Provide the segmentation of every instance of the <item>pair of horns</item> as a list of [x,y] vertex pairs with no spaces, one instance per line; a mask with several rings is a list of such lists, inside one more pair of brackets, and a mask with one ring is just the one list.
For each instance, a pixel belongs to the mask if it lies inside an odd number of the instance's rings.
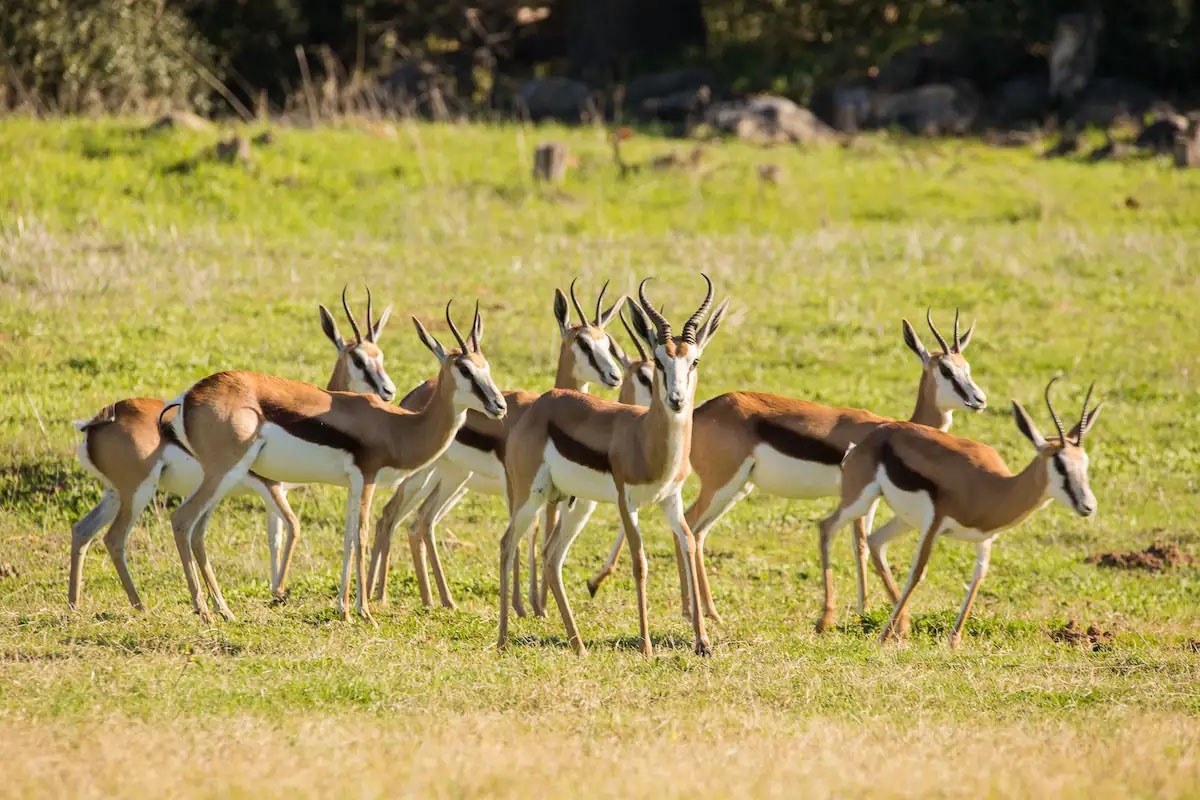
[[[711,281],[706,274],[700,273],[706,283],[707,289],[705,298],[698,309],[684,324],[681,336],[682,341],[689,344],[695,344],[698,328],[700,324],[712,303],[714,293]],[[647,298],[644,291],[645,284],[651,279],[645,278],[639,286],[638,295],[642,309],[657,328],[660,344],[665,343],[672,335],[670,323],[650,302]]]
[[[960,337],[959,328],[959,322],[960,316],[958,307],[956,308],[954,321],[953,334],[954,342],[953,347],[949,346],[932,321],[931,307],[928,307],[926,317],[927,323],[932,333],[945,353],[961,353],[961,344],[964,337]],[[965,338],[969,338],[975,326],[975,322],[973,322],[966,332]]]
[[[364,339],[356,320],[349,307],[346,296],[348,285],[344,285],[342,296],[342,303],[344,311],[355,336],[356,344],[361,344]],[[367,329],[366,340],[375,343],[375,328],[378,320],[372,320],[372,298],[369,285],[366,289],[367,295]]]
[[447,303],[445,311],[445,319],[452,334],[455,338],[462,353],[479,352],[480,348],[479,342],[480,316],[478,299],[476,302],[473,320],[470,332],[470,347],[453,321],[450,311],[452,300]]
[[[1051,388],[1061,376],[1056,374],[1048,383],[1044,393],[1046,405],[1057,430],[1061,442],[1066,443],[1067,438],[1063,423],[1053,407],[1051,402],[1050,395]],[[1083,403],[1079,425],[1079,431],[1076,444],[1081,446],[1086,433],[1088,416],[1088,408],[1094,387],[1094,381],[1088,389]]]
[[[575,286],[578,279],[574,278],[571,283],[569,289],[570,298],[579,316],[581,323],[586,326],[589,322],[585,313],[581,305],[576,296],[575,290]],[[596,301],[595,314],[591,324],[595,326],[600,326],[602,311],[602,301],[610,281],[606,280],[602,288]]]

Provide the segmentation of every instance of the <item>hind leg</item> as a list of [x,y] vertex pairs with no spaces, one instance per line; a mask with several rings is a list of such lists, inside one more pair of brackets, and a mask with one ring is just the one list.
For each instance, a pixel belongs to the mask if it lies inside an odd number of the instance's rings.
[[[700,496],[686,512],[686,520],[695,536],[695,580],[700,594],[699,599],[706,616],[718,623],[722,621],[713,600],[704,559],[704,548],[707,537],[713,526],[735,505],[747,497],[755,489],[749,478],[754,465],[753,460],[748,460],[731,480],[706,496],[703,485]],[[689,599],[682,590],[684,577],[681,570],[681,597],[685,618],[690,614]],[[682,552],[676,547],[677,565],[682,566]]]
[[575,504],[567,504],[567,509],[560,519],[546,546],[543,580],[553,594],[565,627],[568,639],[578,655],[584,655],[586,651],[574,619],[562,579],[562,567],[569,548],[584,526],[595,508],[596,502],[576,499]]
[[114,566],[131,605],[134,609],[143,610],[144,606],[136,589],[128,567],[126,555],[126,543],[133,524],[142,514],[153,498],[157,488],[161,468],[157,468],[151,474],[137,489],[129,501],[121,503],[122,512],[129,512],[125,515],[119,513],[104,537],[106,549]]
[[[882,527],[868,536],[868,543],[872,565],[882,581],[894,608],[900,599],[900,590],[894,579],[887,557],[887,547],[890,541],[911,529],[910,525],[899,516],[895,516]],[[900,636],[908,633],[910,621],[906,608],[897,621],[897,626]]]
[[72,528],[71,560],[69,577],[68,604],[71,609],[77,609],[81,598],[83,580],[82,576],[84,560],[92,543],[101,530],[115,520],[123,506],[115,490],[109,489],[104,492],[100,501],[81,519]]
[[[438,482],[432,465],[406,476],[385,505],[375,529],[368,580],[373,599],[382,607],[388,604],[386,588],[390,567],[390,546],[395,527],[407,517],[428,495]],[[421,581],[424,562],[424,553],[412,552],[414,567],[417,572],[419,586],[423,587],[422,600],[426,606],[431,605],[431,600],[428,596],[428,580]],[[410,538],[410,547],[414,544]]]
[[856,521],[868,513],[876,502],[880,494],[879,484],[873,481],[857,486],[851,485],[850,476],[843,474],[842,499],[837,509],[819,523],[820,537],[820,550],[824,589],[824,607],[822,615],[816,625],[817,632],[821,633],[830,629],[833,625],[836,614],[836,599],[830,557],[830,550],[833,537],[843,526],[852,521]]
[[[908,603],[914,590],[924,578],[927,566],[942,519],[935,511],[929,524],[925,527],[904,589],[888,623],[879,639],[882,644],[897,635],[897,621],[906,614]],[[969,603],[964,603],[963,618],[969,609]],[[973,590],[968,597],[973,597]]]
[[[534,495],[527,498],[512,512],[509,524],[500,542],[500,607],[498,649],[502,650],[506,647],[510,599],[510,593],[514,594],[512,601],[520,600],[520,587],[513,577],[519,554],[520,541],[524,535],[534,535],[534,527],[538,513],[538,505],[541,501],[541,495]],[[518,610],[519,617],[524,615]]]
[[426,545],[428,559],[437,588],[441,605],[445,608],[454,609],[456,605],[451,595],[441,561],[436,539],[435,527],[445,515],[465,494],[465,486],[470,477],[469,473],[456,486],[448,487],[444,484],[440,485],[427,501],[429,509],[423,509],[418,518],[420,533]]

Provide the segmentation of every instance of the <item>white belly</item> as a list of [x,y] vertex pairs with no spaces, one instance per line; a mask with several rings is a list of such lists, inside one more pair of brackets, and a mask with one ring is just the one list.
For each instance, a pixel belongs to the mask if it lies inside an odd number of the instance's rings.
[[202,470],[198,462],[182,449],[173,445],[169,445],[163,449],[164,468],[159,481],[159,489],[170,494],[185,497],[193,493],[201,482],[203,475]]
[[626,492],[627,500],[632,508],[639,509],[651,505],[656,505],[661,502],[672,493],[680,490],[682,482],[659,483],[635,485],[626,485]]
[[611,473],[593,470],[578,464],[560,455],[551,441],[547,441],[544,453],[545,463],[549,469],[551,481],[557,491],[561,494],[604,503],[617,503],[617,491]]
[[759,444],[753,451],[754,464],[748,480],[765,493],[792,499],[804,499],[831,496],[839,494],[841,471],[839,466],[830,466],[792,458],[785,455],[765,444]]
[[471,490],[491,494],[504,494],[505,473],[503,465],[494,452],[485,452],[454,441],[441,458],[449,461],[460,471],[473,473],[468,485]]
[[260,431],[260,436],[266,443],[250,468],[253,472],[272,481],[295,484],[320,483],[348,487],[350,473],[355,470],[352,456],[341,449],[314,444],[287,433],[283,428],[271,423],[264,423]]

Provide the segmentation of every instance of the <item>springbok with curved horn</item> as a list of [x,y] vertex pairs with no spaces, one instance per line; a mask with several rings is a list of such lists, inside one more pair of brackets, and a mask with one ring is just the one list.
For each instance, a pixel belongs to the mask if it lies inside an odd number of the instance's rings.
[[[796,500],[838,495],[841,476],[840,463],[847,449],[891,419],[861,409],[833,407],[764,393],[736,392],[717,396],[695,408],[692,442],[692,466],[701,482],[700,493],[686,513],[697,540],[696,575],[706,615],[719,621],[703,559],[705,539],[714,524],[734,505],[757,487],[770,494]],[[930,354],[906,319],[901,322],[905,343],[923,365],[911,422],[945,430],[950,427],[954,409],[980,410],[986,406],[986,396],[973,380],[964,353],[974,334],[974,323],[960,336],[958,310],[955,315],[953,345],[949,344],[935,326],[929,308],[925,319],[942,350]],[[857,523],[855,529],[860,614],[866,609],[867,529]],[[619,533],[607,563],[587,584],[593,595],[614,568],[622,541]],[[681,582],[681,602],[685,618],[690,612],[690,597]],[[830,605],[822,630],[832,622],[833,610]]]
[[[180,408],[169,426],[202,466],[204,477],[199,487],[172,513],[172,527],[195,611],[205,620],[210,614],[200,588],[201,575],[223,618],[234,618],[220,591],[206,554],[204,538],[208,515],[230,489],[251,472],[270,482],[296,484],[325,483],[349,488],[338,608],[344,618],[348,617],[351,558],[358,569],[357,611],[364,619],[371,620],[367,601],[365,548],[370,506],[376,485],[393,486],[406,474],[423,467],[443,453],[464,421],[469,408],[499,420],[508,410],[480,348],[482,324],[477,305],[468,343],[453,323],[448,302],[445,319],[460,348],[449,352],[413,317],[418,336],[439,361],[438,391],[419,412],[389,406],[376,396],[325,391],[308,384],[253,372],[222,372],[202,379],[171,404]],[[285,581],[297,538],[289,531],[281,571]]]
[[[158,490],[185,497],[199,486],[202,474],[199,464],[172,438],[161,435],[158,419],[167,403],[159,398],[127,398],[106,407],[90,420],[74,423],[84,436],[76,451],[81,464],[104,484],[105,491],[99,503],[73,527],[68,602],[72,608],[78,607],[82,592],[82,572],[85,555],[102,528],[109,526],[103,541],[133,608],[141,610],[143,606],[128,569],[125,551],[127,539],[133,524]],[[394,385],[384,368],[384,356],[376,342],[392,310],[389,304],[377,320],[372,321],[371,295],[368,287],[367,334],[364,338],[346,301],[346,287],[342,294],[343,308],[356,337],[353,343],[344,342],[329,310],[319,305],[322,329],[336,348],[337,356],[327,390],[375,393],[388,402],[396,395]],[[284,524],[297,524],[286,502],[285,487],[275,487],[250,474],[233,490],[237,494],[258,494],[267,504],[267,538],[270,555],[270,584],[273,590],[279,581]]]
[[[544,577],[554,595],[570,641],[578,654],[586,652],[562,584],[562,568],[567,552],[599,501],[617,504],[634,561],[642,651],[651,654],[646,602],[646,560],[638,524],[639,509],[652,503],[661,506],[684,555],[684,570],[695,602],[693,563],[696,543],[684,517],[681,488],[689,470],[693,402],[701,353],[719,326],[728,302],[723,302],[706,322],[713,295],[712,283],[705,275],[706,299],[684,325],[679,336],[673,336],[669,322],[646,299],[643,280],[639,290],[640,305],[628,302],[635,332],[653,355],[655,370],[652,399],[648,409],[622,404],[557,389],[541,396],[510,431],[505,454],[510,520],[501,543],[499,647],[507,641],[509,580],[522,536],[530,533],[542,507],[565,500],[566,509],[545,548]],[[692,617],[696,653],[711,653],[698,606]]]
[[[505,479],[503,457],[505,439],[513,424],[540,395],[521,390],[505,392],[508,413],[503,421],[492,420],[471,410],[448,450],[434,463],[406,478],[386,505],[376,527],[369,579],[377,604],[385,605],[391,539],[395,526],[415,508],[419,509],[409,532],[409,545],[422,603],[429,608],[432,604],[426,561],[433,573],[442,607],[455,608],[438,552],[435,527],[468,491],[503,497]],[[625,298],[621,297],[605,311],[603,304],[607,280],[596,299],[594,316],[587,318],[575,292],[576,280],[572,280],[568,292],[580,322],[572,323],[565,293],[556,288],[553,311],[561,335],[555,387],[586,392],[590,383],[597,382],[611,388],[623,384],[620,365],[628,359],[606,330]],[[400,400],[401,407],[413,410],[423,406],[436,390],[436,381],[427,381]],[[518,588],[514,595],[515,607],[522,616],[526,613]]]
[[904,590],[898,594],[886,558],[886,545],[893,535],[881,529],[868,538],[874,568],[898,599],[880,640],[884,642],[904,631],[898,627],[906,612],[910,596],[924,576],[936,537],[947,536],[976,544],[975,572],[948,642],[952,648],[959,646],[964,623],[989,564],[992,544],[999,533],[1022,522],[1029,514],[1055,499],[1085,518],[1096,512],[1097,502],[1088,483],[1088,458],[1082,442],[1096,420],[1103,403],[1088,410],[1093,388],[1088,388],[1079,422],[1068,435],[1050,400],[1050,390],[1057,376],[1045,387],[1045,403],[1057,430],[1057,438],[1045,439],[1023,407],[1015,399],[1012,405],[1017,427],[1037,450],[1033,460],[1017,475],[1012,474],[995,450],[986,445],[912,423],[895,422],[879,427],[846,455],[839,508],[820,523],[822,563],[827,566],[829,546],[836,531],[851,520],[871,515],[879,497],[884,498],[899,518],[922,534]]

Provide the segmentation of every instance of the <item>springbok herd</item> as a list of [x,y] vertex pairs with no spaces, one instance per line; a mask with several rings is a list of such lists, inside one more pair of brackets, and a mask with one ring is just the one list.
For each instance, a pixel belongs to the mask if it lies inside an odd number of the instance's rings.
[[[599,502],[617,504],[622,524],[604,568],[587,583],[593,595],[612,571],[627,538],[636,582],[642,652],[651,653],[646,600],[646,559],[638,521],[641,508],[658,505],[675,536],[683,615],[692,622],[696,654],[711,653],[704,618],[719,620],[704,563],[704,541],[715,522],[754,487],[785,498],[839,497],[838,509],[819,523],[825,601],[818,631],[830,628],[837,612],[828,550],[835,532],[853,522],[860,614],[866,607],[867,555],[895,604],[882,641],[907,632],[909,597],[923,578],[936,535],[974,542],[977,554],[973,579],[949,639],[956,647],[998,534],[1055,498],[1085,518],[1096,510],[1083,443],[1100,410],[1087,392],[1078,422],[1068,431],[1044,393],[1056,435],[1044,438],[1022,405],[1012,402],[1016,425],[1036,451],[1027,467],[1013,475],[992,447],[947,433],[955,409],[983,410],[987,397],[974,381],[965,356],[975,325],[960,335],[957,311],[950,343],[926,317],[940,350],[927,351],[908,321],[903,321],[904,342],[922,363],[915,408],[908,422],[759,392],[731,392],[694,406],[700,357],[722,322],[729,301],[712,308],[713,284],[703,275],[706,298],[676,333],[639,284],[636,300],[623,297],[605,311],[602,290],[589,320],[571,285],[569,295],[580,321],[573,322],[565,293],[555,290],[554,313],[561,339],[554,389],[544,394],[498,389],[481,348],[482,326],[478,305],[465,338],[445,310],[457,348],[448,350],[414,317],[417,336],[441,363],[437,375],[409,392],[397,406],[378,340],[392,307],[373,320],[369,289],[366,324],[361,328],[341,295],[354,340],[343,340],[331,312],[320,306],[321,326],[338,353],[327,388],[246,370],[221,372],[201,379],[171,402],[138,397],[119,401],[76,427],[84,433],[77,457],[106,486],[101,500],[72,530],[69,605],[80,604],[84,555],[100,531],[132,606],[143,608],[126,563],[125,544],[132,524],[159,489],[186,497],[170,518],[195,613],[212,620],[202,581],[222,618],[233,619],[205,550],[209,517],[225,495],[254,493],[266,502],[271,593],[284,598],[299,525],[285,494],[291,485],[325,483],[349,489],[338,610],[348,619],[352,563],[357,574],[356,612],[370,621],[368,594],[384,605],[392,535],[397,523],[415,511],[408,542],[423,604],[433,605],[426,564],[431,567],[442,606],[455,607],[437,549],[434,527],[468,490],[507,497],[510,519],[500,544],[499,646],[506,643],[509,609],[543,615],[551,591],[575,651],[586,652],[561,580],[566,553]],[[889,542],[910,528],[920,532],[919,546],[902,592],[893,579],[886,553]],[[367,529],[375,491],[394,491],[380,518],[368,560]],[[632,360],[605,330],[619,315],[639,356]],[[894,519],[868,536],[880,496],[894,509]],[[518,547],[529,536],[528,595],[520,586]],[[691,470],[700,478],[699,495],[686,509],[680,491]],[[620,390],[618,403],[585,394],[593,381]],[[536,527],[542,530],[539,585]]]

